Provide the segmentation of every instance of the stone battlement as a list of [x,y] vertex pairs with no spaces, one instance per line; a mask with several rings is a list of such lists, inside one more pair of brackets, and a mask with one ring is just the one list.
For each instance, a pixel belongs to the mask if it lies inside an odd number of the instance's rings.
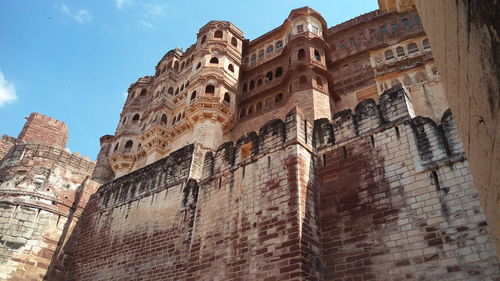
[[53,146],[59,148],[65,148],[67,143],[68,135],[68,129],[65,123],[61,121],[55,119],[39,113],[31,113],[26,122],[18,137],[19,140],[25,143],[34,144],[41,144]]
[[12,166],[23,165],[24,161],[29,164],[29,161],[45,159],[50,160],[54,165],[58,165],[68,167],[79,170],[79,171],[91,173],[95,166],[95,161],[91,161],[85,156],[81,156],[77,153],[69,153],[68,151],[47,145],[39,144],[17,144],[7,154],[1,164],[0,169]]
[[[161,279],[200,280],[231,280],[233,264],[220,264],[221,259],[232,259],[245,268],[265,268],[264,265],[275,264],[264,274],[246,273],[253,281],[278,274],[273,269],[279,269],[283,280],[291,280],[292,272],[305,272],[319,280],[331,280],[338,275],[360,275],[348,267],[362,259],[367,263],[358,265],[361,271],[384,278],[391,269],[417,264],[425,269],[404,278],[428,275],[429,280],[447,280],[443,274],[451,274],[434,265],[450,260],[450,256],[460,259],[464,256],[457,251],[463,242],[491,249],[484,219],[468,173],[467,165],[451,113],[446,111],[439,126],[429,118],[413,117],[404,88],[396,87],[382,94],[379,105],[372,99],[361,101],[353,111],[338,112],[331,120],[323,119],[308,122],[299,108],[290,111],[284,120],[278,119],[270,120],[256,132],[247,133],[235,142],[225,142],[215,150],[207,150],[200,144],[190,144],[172,153],[167,157],[105,184],[91,198],[83,215],[81,237],[75,253],[75,280],[92,280],[96,274],[120,279],[129,267],[127,263],[116,262],[106,263],[110,258],[123,257],[142,268],[133,276],[146,275],[157,270],[156,263],[165,269]],[[473,267],[483,276],[491,275],[487,270],[499,264],[490,250],[484,258],[471,260],[462,264],[454,261],[452,270]],[[416,255],[417,259],[393,257],[400,253]],[[136,254],[147,247],[155,247],[150,253]],[[209,268],[225,268],[220,271],[201,270]],[[303,245],[306,255],[296,249]],[[291,266],[282,266],[282,260]]]
[[[145,167],[121,177],[102,186],[96,194],[98,210],[105,209],[132,201],[181,183],[189,178],[204,180],[219,176],[228,170],[232,170],[252,162],[264,155],[283,148],[288,145],[298,143],[310,150],[318,153],[330,146],[342,146],[358,138],[403,125],[411,126],[414,133],[416,146],[419,152],[421,168],[441,164],[454,158],[463,156],[463,152],[451,112],[447,111],[442,119],[442,124],[438,126],[430,118],[418,117],[412,118],[411,105],[404,90],[400,85],[386,91],[381,95],[379,105],[372,99],[364,100],[357,105],[354,111],[346,110],[335,114],[331,121],[325,118],[315,120],[314,125],[306,121],[301,111],[297,108],[288,113],[285,120],[276,119],[268,121],[258,132],[250,132],[240,138],[235,142],[230,141],[222,144],[215,152],[209,151],[203,156],[205,151],[196,144],[188,145],[172,153],[167,157]],[[203,168],[202,172],[194,170]]]
[[203,154],[200,150],[200,146],[196,144],[190,144],[172,153],[168,156],[149,165],[101,186],[96,193],[92,196],[95,204],[97,204],[97,210],[101,210],[116,206],[136,200],[180,183],[190,177],[197,178],[197,170],[196,166],[201,167],[203,159]]

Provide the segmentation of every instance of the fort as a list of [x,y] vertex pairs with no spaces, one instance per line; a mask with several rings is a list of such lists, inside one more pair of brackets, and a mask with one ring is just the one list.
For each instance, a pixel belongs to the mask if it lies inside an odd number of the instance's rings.
[[307,7],[293,10],[282,25],[251,41],[231,22],[211,21],[200,29],[195,43],[186,50],[170,50],[157,64],[154,75],[143,77],[131,85],[115,134],[103,136],[96,163],[65,150],[67,131],[64,123],[36,113],[31,114],[18,138],[4,136],[0,145],[3,160],[0,165],[0,254],[0,278],[7,280],[464,280],[500,280],[499,262],[454,118],[446,102],[440,77],[418,15],[414,10],[398,13],[378,10],[329,28],[319,13]]

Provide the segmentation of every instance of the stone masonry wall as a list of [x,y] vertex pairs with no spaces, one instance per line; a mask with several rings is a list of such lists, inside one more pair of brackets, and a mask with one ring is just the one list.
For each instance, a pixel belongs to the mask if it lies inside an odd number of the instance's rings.
[[[301,114],[294,111],[287,116],[286,121],[272,120],[260,129],[259,134],[249,133],[235,143],[229,142],[222,145],[215,153],[208,152],[204,159],[196,156],[197,150],[185,148],[155,163],[103,186],[90,202],[82,224],[73,276],[75,280],[170,280],[282,280],[320,280],[320,272],[313,267],[321,254],[316,210],[313,206],[305,207],[305,203],[314,204],[313,193],[307,188],[312,186],[312,126],[304,122]],[[198,164],[180,168],[176,166],[172,159],[178,159],[179,163],[191,163],[190,154],[194,155],[193,161],[203,163],[202,176],[199,182],[188,177],[200,174]],[[173,182],[160,176],[162,169],[172,170]]]
[[380,105],[369,99],[360,103],[353,114],[350,110],[338,113],[331,119],[317,119],[312,126],[298,109],[292,110],[284,120],[271,120],[256,132],[249,132],[235,142],[226,142],[215,151],[204,151],[197,145],[189,145],[154,163],[102,186],[89,202],[80,225],[81,232],[71,277],[65,280],[402,280],[494,280],[500,278],[498,260],[493,251],[487,225],[469,174],[453,118],[449,111],[445,113],[439,126],[428,118],[410,118],[408,99],[401,87],[387,91],[380,98]]
[[497,254],[500,254],[500,225],[499,221],[500,213],[500,156],[500,90],[500,28],[500,1],[448,1],[414,0],[433,49],[437,67],[442,78],[444,90],[449,104],[455,115],[466,153],[469,160],[476,187],[478,191],[495,239]]
[[[500,270],[484,215],[457,134],[456,126],[449,110],[444,114],[441,125],[437,126],[431,119],[419,117],[412,119],[403,112],[390,118],[384,117],[384,111],[396,104],[401,104],[403,99],[396,91],[391,106],[387,107],[382,95],[380,106],[374,107],[367,101],[358,105],[355,116],[341,120],[333,120],[332,127],[352,127],[351,139],[341,142],[335,140],[346,137],[334,130],[329,132],[330,138],[318,138],[319,151],[318,172],[320,179],[320,208],[325,280],[495,280],[500,277]],[[359,127],[370,122],[370,131]],[[323,121],[322,128],[328,128],[328,122]]]
[[31,113],[18,137],[19,140],[25,143],[31,143],[42,144],[55,147],[61,149],[66,147],[68,135],[67,125],[63,122],[49,117],[39,113]]
[[8,152],[18,141],[16,138],[6,135],[3,135],[1,139],[0,140],[0,159],[4,159],[3,158]]
[[71,256],[61,251],[71,234],[91,193],[97,188],[96,184],[89,180],[94,165],[86,159],[69,153],[63,150],[48,146],[35,144],[18,144],[11,148],[0,164],[0,280],[42,280],[51,266],[55,269],[59,263],[63,263]]

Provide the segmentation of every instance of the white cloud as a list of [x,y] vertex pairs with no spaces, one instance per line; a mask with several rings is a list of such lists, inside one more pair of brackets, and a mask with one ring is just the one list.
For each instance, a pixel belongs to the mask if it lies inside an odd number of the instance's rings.
[[92,20],[92,17],[90,13],[86,10],[80,10],[76,12],[73,17],[76,21],[80,23],[89,22]]
[[60,3],[56,3],[55,6],[60,12],[66,15],[69,15],[71,12],[67,5]]
[[3,74],[0,69],[0,107],[4,105],[9,102],[11,102],[17,99],[16,91],[15,89],[15,85],[10,82],[6,80]]
[[62,3],[57,3],[53,6],[57,9],[63,14],[66,16],[71,17],[76,21],[80,23],[90,22],[92,19],[92,17],[89,11],[85,10],[86,9],[79,10],[74,13],[71,10],[68,6]]
[[164,16],[165,14],[166,8],[169,7],[165,4],[161,4],[157,3],[153,4],[149,3],[150,4],[143,4],[143,6],[145,9],[145,16],[150,16],[157,17]]
[[122,10],[126,8],[126,7],[130,7],[132,4],[132,0],[114,0],[116,7],[120,10]]
[[138,21],[139,26],[144,28],[149,29],[153,27],[153,24],[149,22],[141,20]]

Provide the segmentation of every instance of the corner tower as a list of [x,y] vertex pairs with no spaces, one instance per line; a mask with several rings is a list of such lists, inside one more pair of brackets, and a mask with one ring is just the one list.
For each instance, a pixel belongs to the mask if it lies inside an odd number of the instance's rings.
[[219,21],[212,21],[200,29],[197,42],[199,60],[195,68],[195,72],[186,103],[186,116],[193,127],[193,138],[209,149],[215,150],[223,141],[223,137],[233,126],[239,75],[242,58],[242,32],[229,22]]
[[292,72],[291,78],[291,82],[288,89],[294,106],[300,107],[304,112],[307,119],[312,120],[323,118],[331,118],[331,108],[328,71],[326,66],[329,47],[325,41],[323,36],[327,29],[327,23],[320,14],[308,7],[292,10],[287,20],[289,26],[288,59],[289,67]]
[[101,139],[101,150],[98,157],[96,171],[93,176],[102,183],[106,182],[152,163],[168,155],[172,152],[196,140],[205,149],[215,150],[223,141],[223,136],[234,126],[234,114],[236,110],[238,82],[240,70],[243,44],[243,33],[230,22],[220,21],[212,21],[200,29],[196,43],[184,51],[178,48],[170,51],[157,64],[155,74],[141,78],[130,86],[126,100],[115,135],[108,135]]

